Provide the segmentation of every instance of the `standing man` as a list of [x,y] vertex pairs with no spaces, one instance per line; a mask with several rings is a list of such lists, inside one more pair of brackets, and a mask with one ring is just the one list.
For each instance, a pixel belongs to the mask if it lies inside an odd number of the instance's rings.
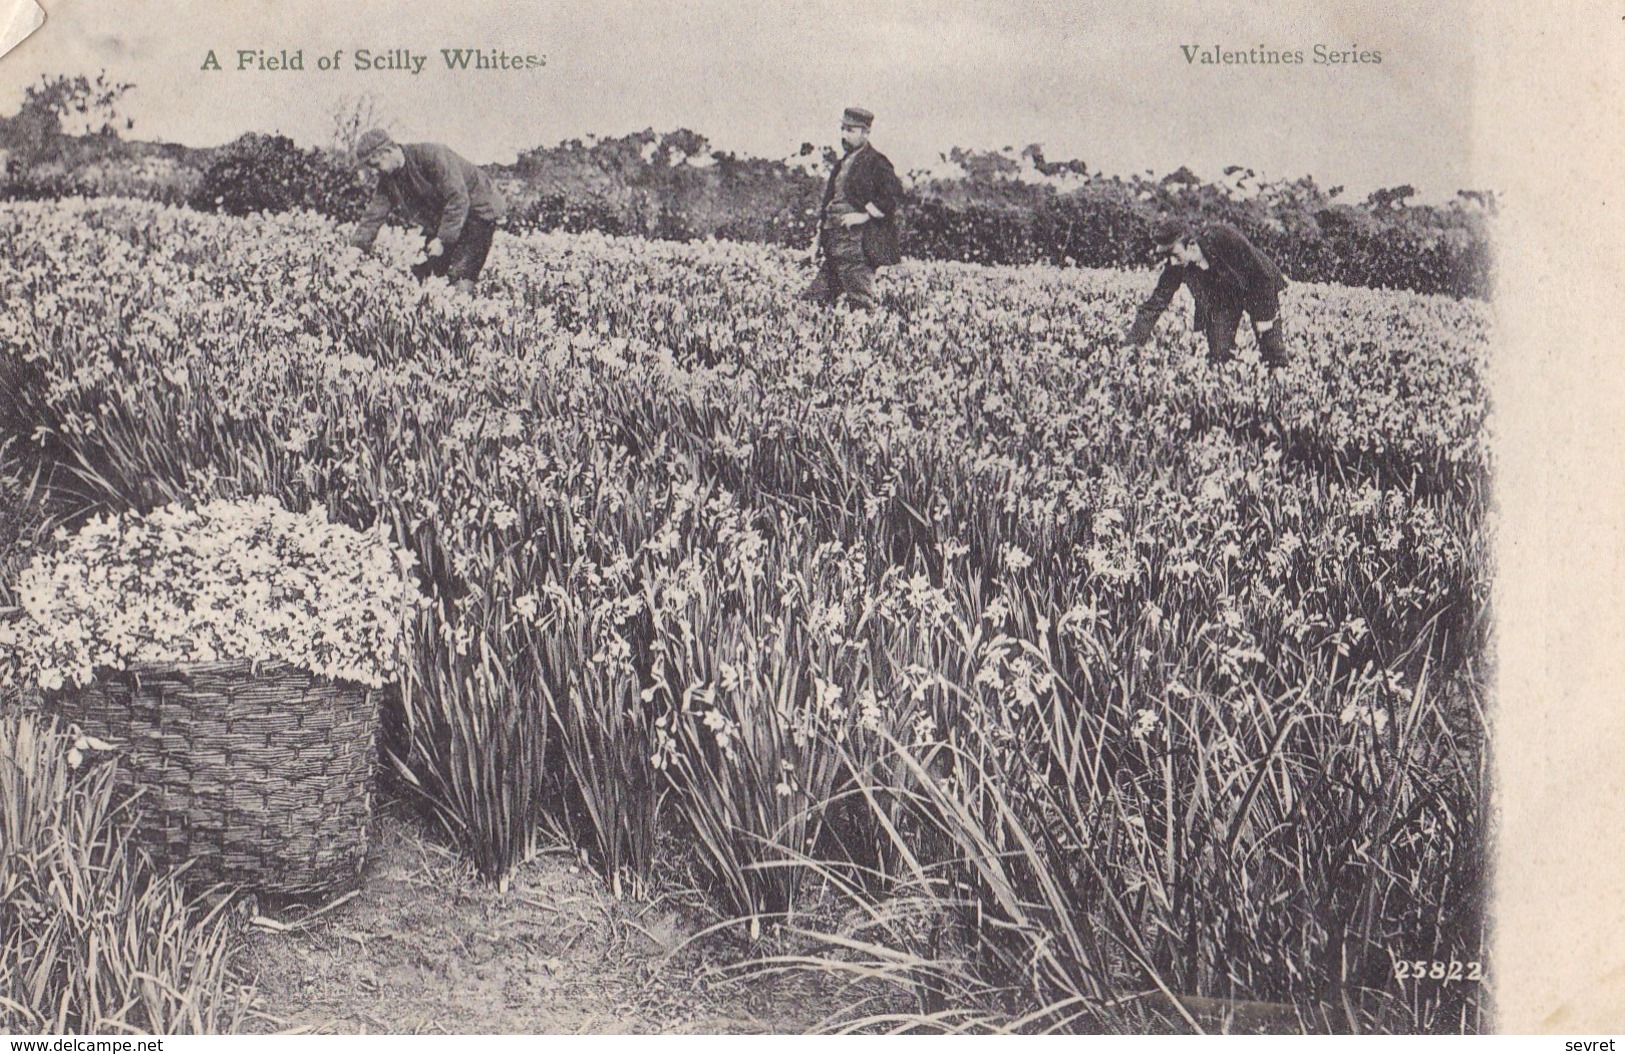
[[865,109],[853,107],[843,111],[840,134],[845,153],[832,170],[824,193],[819,220],[819,232],[809,253],[819,270],[803,297],[830,306],[844,293],[850,306],[868,309],[874,305],[873,281],[876,268],[900,263],[899,237],[895,219],[902,188],[891,162],[868,143],[874,115]]
[[1230,224],[1212,224],[1194,233],[1180,220],[1164,220],[1155,231],[1157,257],[1166,265],[1151,295],[1139,309],[1125,340],[1131,346],[1144,344],[1150,337],[1155,324],[1182,284],[1190,287],[1195,303],[1194,327],[1207,337],[1209,362],[1222,363],[1233,359],[1237,332],[1243,311],[1251,318],[1263,363],[1273,368],[1284,366],[1289,358],[1278,328],[1279,294],[1287,284],[1278,267]]
[[488,254],[495,228],[505,213],[505,203],[485,172],[442,144],[428,143],[396,144],[383,129],[371,129],[361,135],[356,148],[357,161],[378,173],[377,187],[350,241],[363,251],[370,250],[384,221],[398,208],[424,229],[426,259],[411,270],[420,281],[431,275],[445,277],[461,292],[471,292]]

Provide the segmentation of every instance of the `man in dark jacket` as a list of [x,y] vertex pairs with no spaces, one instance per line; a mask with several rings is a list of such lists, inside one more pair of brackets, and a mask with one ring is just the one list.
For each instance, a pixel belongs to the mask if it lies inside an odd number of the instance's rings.
[[398,208],[424,230],[426,260],[413,268],[413,274],[421,280],[431,275],[445,277],[460,291],[470,291],[486,260],[497,222],[504,216],[505,204],[486,173],[445,146],[433,143],[396,144],[382,129],[371,129],[362,135],[356,147],[357,161],[379,173],[377,187],[350,241],[364,251],[371,248],[384,221]]
[[1263,362],[1270,367],[1285,366],[1288,357],[1278,326],[1279,294],[1287,284],[1279,269],[1235,228],[1225,224],[1209,225],[1194,233],[1177,219],[1160,223],[1155,233],[1158,255],[1166,265],[1151,295],[1139,309],[1125,340],[1132,346],[1149,341],[1154,325],[1183,283],[1190,288],[1195,304],[1194,328],[1207,337],[1209,360],[1218,364],[1233,359],[1237,332],[1243,311],[1250,316]]
[[891,162],[867,142],[875,115],[855,106],[844,111],[840,130],[845,153],[831,171],[822,202],[818,235],[809,255],[819,266],[818,273],[803,296],[821,304],[832,305],[843,292],[850,305],[867,309],[874,305],[873,285],[875,269],[901,262],[896,216],[902,189]]

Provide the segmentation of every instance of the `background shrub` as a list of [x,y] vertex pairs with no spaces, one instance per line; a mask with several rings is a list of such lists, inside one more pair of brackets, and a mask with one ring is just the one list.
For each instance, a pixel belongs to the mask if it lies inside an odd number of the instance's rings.
[[188,204],[195,209],[241,215],[256,212],[281,212],[293,209],[309,209],[345,221],[358,218],[370,192],[356,169],[341,164],[322,150],[300,148],[287,136],[246,133],[223,150],[209,165],[197,187],[189,195]]

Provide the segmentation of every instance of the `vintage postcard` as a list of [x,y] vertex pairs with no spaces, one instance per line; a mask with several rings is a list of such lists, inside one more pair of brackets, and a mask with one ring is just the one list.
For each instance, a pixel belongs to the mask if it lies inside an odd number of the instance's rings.
[[1620,611],[1618,141],[1625,7],[1601,2],[1505,12],[1474,2],[1207,4],[951,0],[430,2],[41,0],[1,11],[0,217],[0,1031],[57,1033],[1598,1033],[1625,1028],[1625,950],[1618,904]]

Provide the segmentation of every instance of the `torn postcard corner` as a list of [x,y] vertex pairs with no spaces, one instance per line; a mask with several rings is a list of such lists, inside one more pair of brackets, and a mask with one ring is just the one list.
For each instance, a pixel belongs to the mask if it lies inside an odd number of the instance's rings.
[[0,0],[0,57],[4,56],[38,29],[45,20],[45,12],[35,0]]

